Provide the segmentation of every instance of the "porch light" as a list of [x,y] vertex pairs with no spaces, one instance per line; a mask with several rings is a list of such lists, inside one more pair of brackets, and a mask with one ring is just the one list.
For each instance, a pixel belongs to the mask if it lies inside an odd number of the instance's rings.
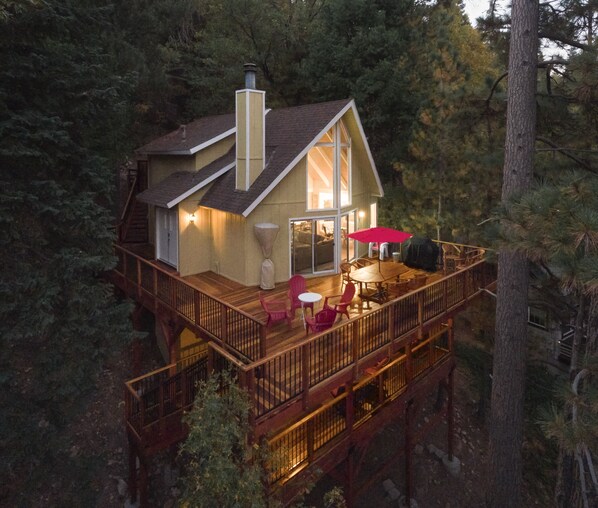
[[358,215],[359,219],[363,219],[364,218],[366,214],[365,215],[365,211],[361,210],[358,213]]
[[190,223],[194,223],[195,219],[195,215],[196,214],[193,213],[189,214],[189,221]]

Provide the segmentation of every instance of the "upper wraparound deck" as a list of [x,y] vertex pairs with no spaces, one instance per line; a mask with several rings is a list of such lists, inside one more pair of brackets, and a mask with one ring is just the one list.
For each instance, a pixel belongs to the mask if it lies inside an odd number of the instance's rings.
[[[259,302],[260,287],[247,287],[211,272],[181,278],[173,269],[122,246],[117,246],[118,264],[112,275],[116,283],[132,297],[155,313],[165,312],[176,319],[178,328],[187,327],[200,336],[212,339],[244,363],[252,363],[305,341],[306,337],[300,312],[297,312],[290,327],[284,322],[265,327],[266,315]],[[475,260],[469,266],[457,271],[439,262],[439,271],[429,274],[424,287],[381,305],[371,301],[366,305],[356,296],[350,309],[351,320],[344,318],[334,328],[345,328],[354,320],[365,322],[363,318],[371,314],[394,313],[393,321],[398,329],[390,332],[409,333],[419,327],[421,331],[432,320],[453,310],[490,281],[485,263]],[[307,278],[307,289],[327,296],[340,293],[341,285],[340,275]],[[267,292],[269,297],[284,297],[288,290],[288,283],[278,283],[274,290]],[[426,271],[410,269],[402,278]],[[474,247],[461,246],[463,251]]]

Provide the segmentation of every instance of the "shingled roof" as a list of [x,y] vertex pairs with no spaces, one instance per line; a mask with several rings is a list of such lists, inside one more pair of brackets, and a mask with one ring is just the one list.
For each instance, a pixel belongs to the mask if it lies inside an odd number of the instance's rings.
[[[224,156],[196,172],[176,172],[155,186],[138,195],[138,199],[147,203],[170,208],[209,183],[214,182],[200,200],[199,205],[248,217],[253,210],[315,144],[326,131],[351,109],[358,118],[353,100],[345,99],[302,106],[269,110],[265,117],[265,168],[247,191],[236,190],[236,171],[229,171],[235,167],[235,146]],[[219,115],[200,119],[186,125],[184,140],[180,129],[158,139],[139,149],[138,153],[181,155],[192,154],[236,132],[234,115]],[[380,183],[363,132],[363,138],[380,190]]]
[[329,127],[336,121],[338,116],[350,107],[352,100],[346,99],[337,101],[273,110],[267,112],[265,129],[266,133],[266,165],[262,172],[247,191],[238,191],[235,187],[235,172],[231,171],[215,182],[200,201],[200,205],[224,211],[247,216],[267,194],[268,189],[286,174],[285,170],[290,170],[306,150],[310,148]]
[[187,124],[172,132],[154,140],[136,151],[141,154],[191,155],[204,148],[235,132],[235,113],[205,117]]
[[172,174],[156,185],[136,195],[138,200],[153,205],[167,208],[171,208],[190,195],[207,185],[230,169],[234,168],[235,162],[235,151],[233,146],[227,154],[198,171],[191,172],[187,171],[181,171]]

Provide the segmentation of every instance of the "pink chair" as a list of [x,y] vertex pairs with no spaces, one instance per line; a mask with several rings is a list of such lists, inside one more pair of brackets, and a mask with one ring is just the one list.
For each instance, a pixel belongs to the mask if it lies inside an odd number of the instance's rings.
[[315,333],[323,331],[333,326],[337,316],[336,311],[329,308],[318,311],[313,317],[305,316],[306,328],[306,334],[308,334],[310,330]]
[[[289,280],[288,284],[289,284],[288,296],[291,302],[290,307],[290,314],[294,317],[297,309],[302,307],[302,304],[298,297],[302,293],[308,292],[307,291],[305,278],[301,275],[297,274],[292,276]],[[314,307],[313,303],[305,303],[303,306],[305,308],[310,308],[312,312],[313,317]]]
[[334,310],[336,314],[340,314],[342,320],[342,314],[346,315],[348,319],[350,318],[348,309],[354,297],[356,289],[354,283],[350,282],[345,286],[345,289],[341,295],[332,295],[325,298],[323,309],[329,309]]
[[292,315],[288,309],[286,300],[277,300],[273,299],[267,300],[261,292],[259,298],[262,306],[267,315],[267,320],[266,324],[267,328],[271,324],[275,322],[286,320],[288,325],[291,326]]

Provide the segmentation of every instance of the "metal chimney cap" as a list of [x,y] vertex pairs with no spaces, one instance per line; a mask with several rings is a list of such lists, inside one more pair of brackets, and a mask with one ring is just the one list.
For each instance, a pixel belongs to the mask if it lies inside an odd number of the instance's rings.
[[256,89],[256,78],[257,68],[256,64],[252,63],[244,63],[245,83],[245,89]]

